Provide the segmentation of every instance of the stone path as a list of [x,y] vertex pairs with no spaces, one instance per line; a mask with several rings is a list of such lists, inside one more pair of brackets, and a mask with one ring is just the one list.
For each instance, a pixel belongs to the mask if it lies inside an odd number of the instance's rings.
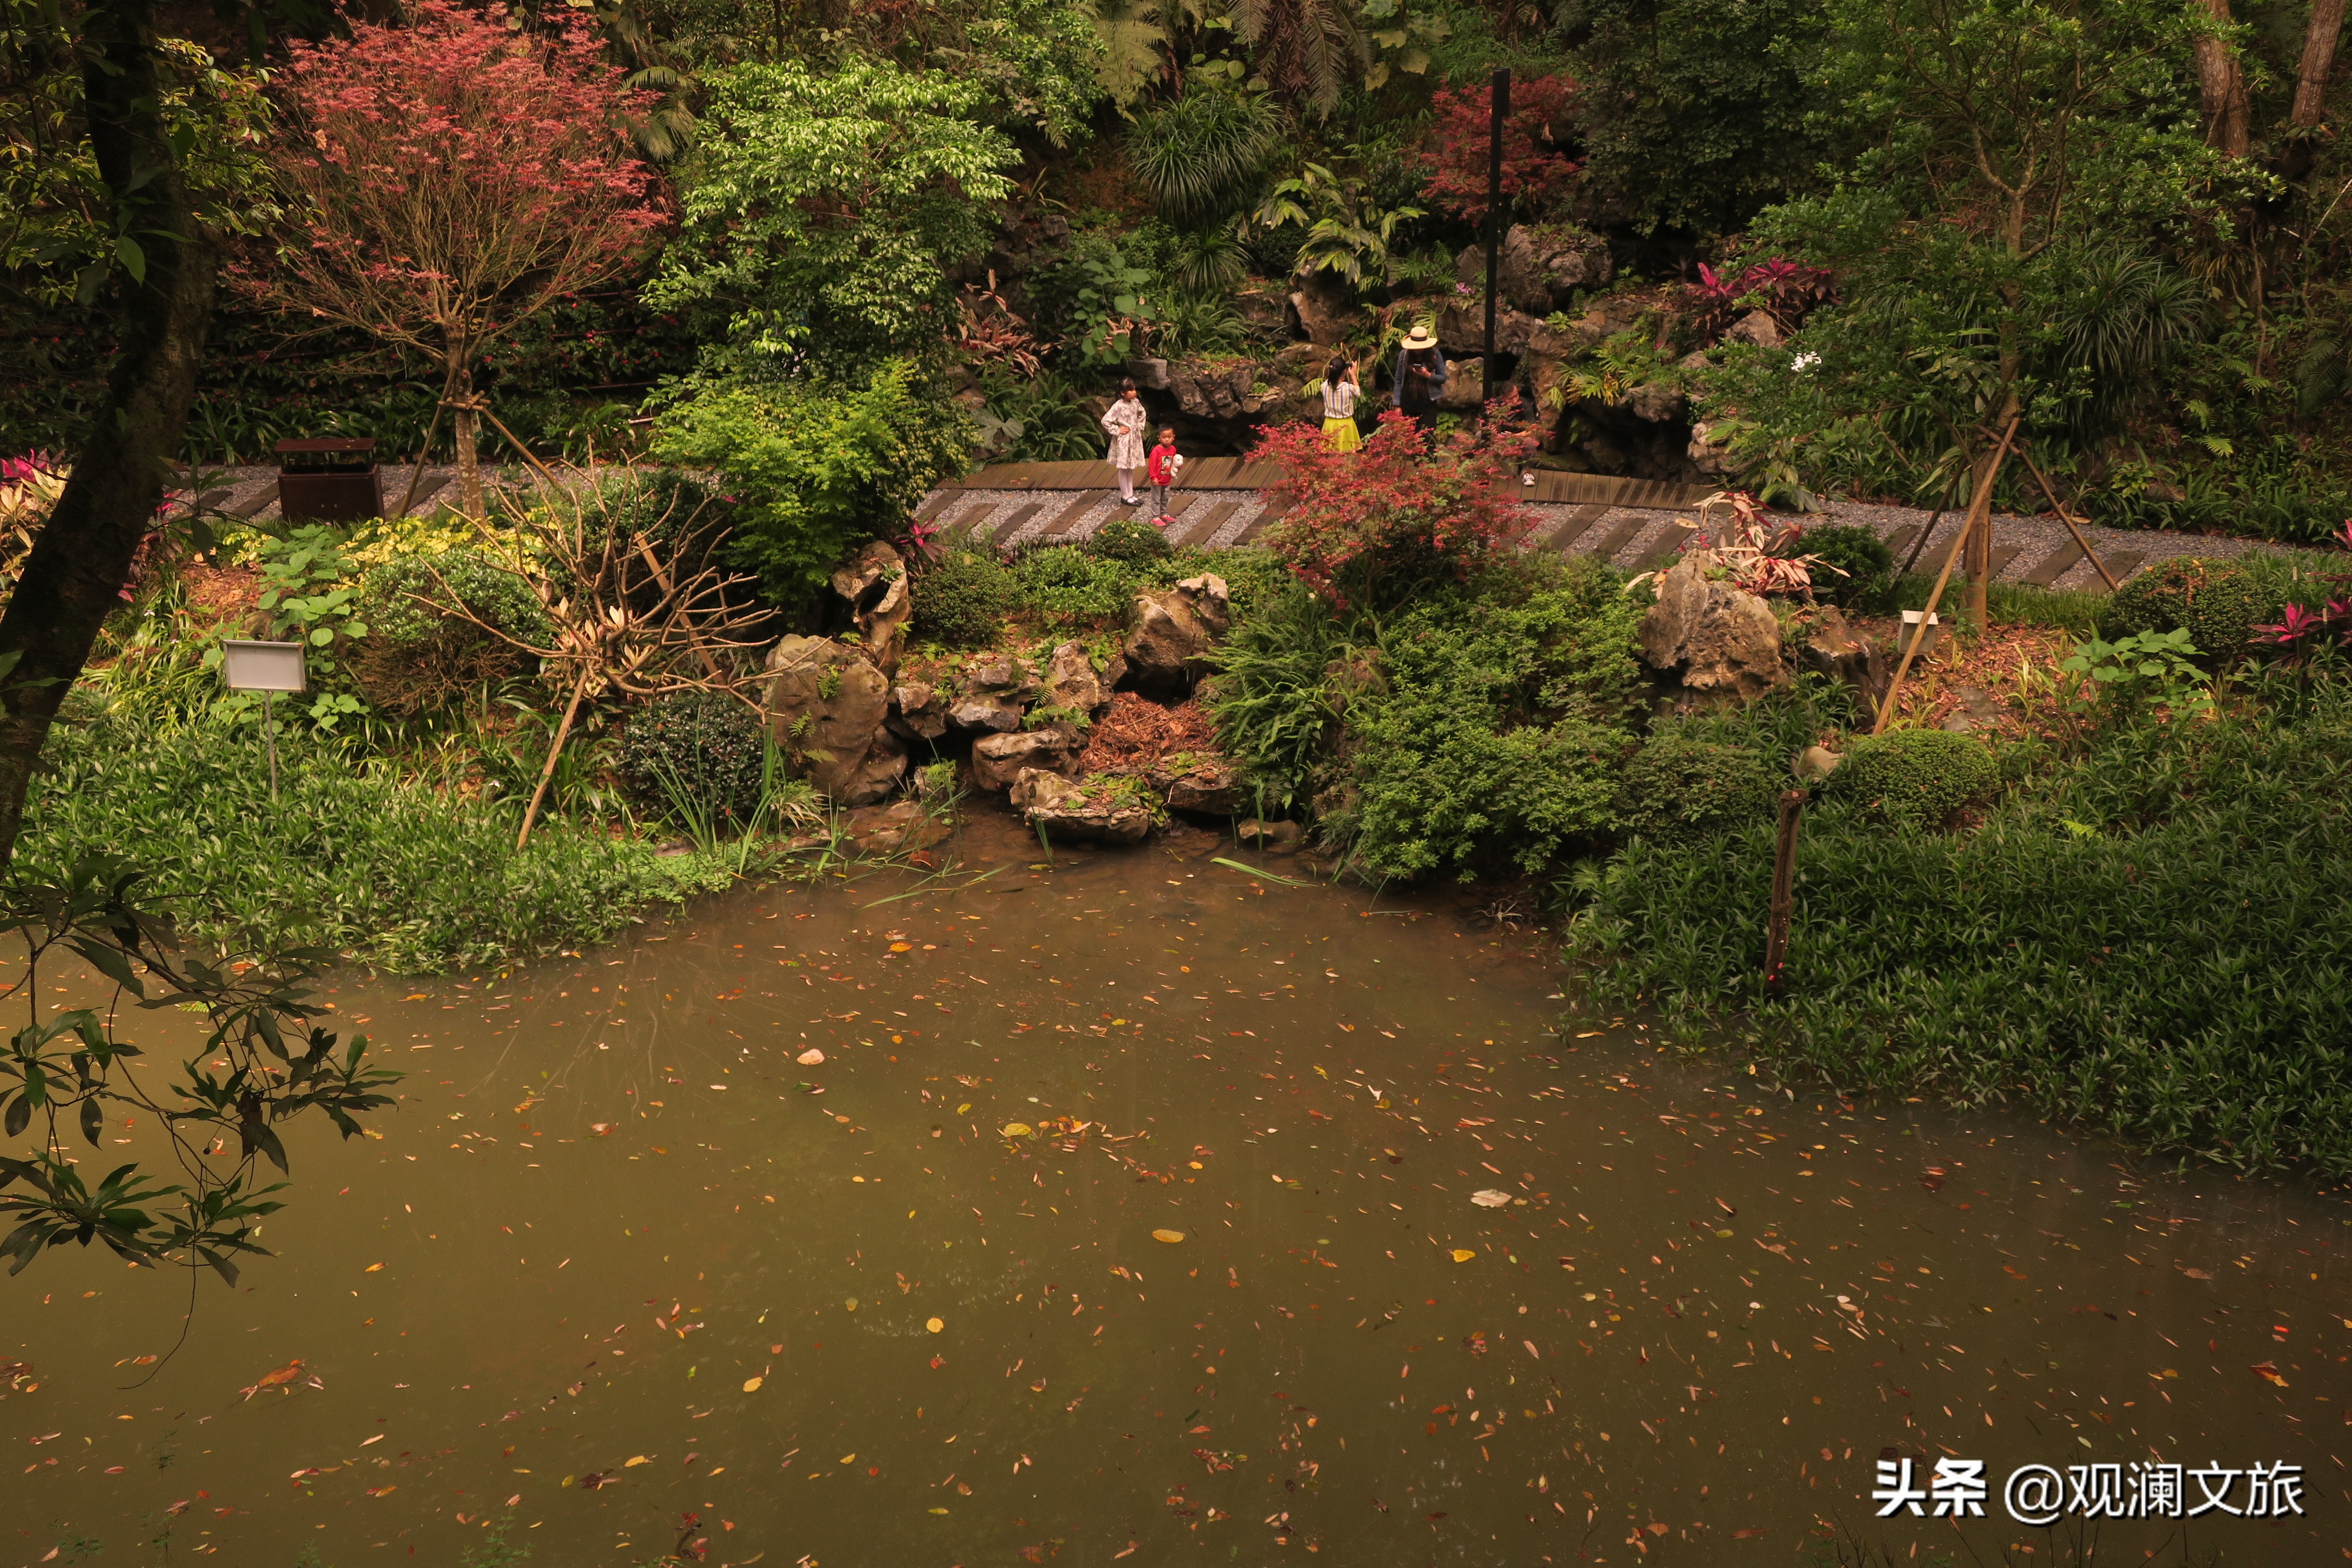
[[[1118,505],[1115,474],[1105,462],[997,465],[928,493],[917,516],[948,532],[1003,546],[1081,541],[1121,511],[1147,512],[1150,492],[1134,510]],[[1537,520],[1528,548],[1604,556],[1619,567],[1639,571],[1663,565],[1695,528],[1704,487],[1536,470],[1528,488],[1528,508]],[[1217,550],[1252,542],[1286,509],[1277,468],[1233,458],[1195,459],[1171,497],[1169,537],[1178,544]],[[1998,514],[1992,519],[1995,575],[2001,580],[2061,590],[2105,591],[2105,584],[2057,518]],[[2157,560],[2185,553],[2227,557],[2279,546],[2251,540],[2086,526],[2083,534],[2119,583]],[[1916,572],[1935,573],[1959,530],[1962,513],[1947,512],[1923,544],[1919,537],[1931,514],[1908,508],[1835,501],[1818,521],[1874,527]],[[206,507],[260,522],[279,518],[275,468],[221,469],[199,500]],[[429,515],[454,497],[455,466],[428,465],[409,514]],[[386,504],[395,503],[409,481],[410,465],[391,463],[381,469]],[[526,482],[526,470],[485,468],[485,481]]]

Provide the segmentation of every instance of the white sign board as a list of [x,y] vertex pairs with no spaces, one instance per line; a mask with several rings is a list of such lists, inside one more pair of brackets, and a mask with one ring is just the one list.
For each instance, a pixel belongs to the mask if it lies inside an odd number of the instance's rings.
[[303,692],[306,689],[303,643],[226,639],[223,642],[225,683],[232,689],[273,692]]

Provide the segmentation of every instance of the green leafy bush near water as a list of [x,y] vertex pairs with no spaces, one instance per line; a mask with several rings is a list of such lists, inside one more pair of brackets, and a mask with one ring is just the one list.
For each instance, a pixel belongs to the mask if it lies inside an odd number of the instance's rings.
[[263,738],[256,726],[214,714],[184,721],[103,716],[53,731],[30,795],[15,863],[32,877],[52,877],[89,848],[129,851],[150,871],[153,897],[175,914],[184,936],[244,952],[292,943],[330,947],[396,972],[431,972],[523,958],[613,935],[646,907],[725,886],[730,877],[692,856],[659,858],[649,845],[556,819],[543,821],[523,852],[514,850],[515,813],[453,800],[382,763],[356,763],[341,744],[301,728],[281,725],[278,736],[279,799],[271,801]]
[[1932,829],[1945,826],[1958,811],[1987,795],[1998,781],[1999,767],[1985,745],[1967,735],[1938,731],[1912,729],[1852,738],[1829,784],[1831,796],[1854,803],[1874,821]]
[[551,634],[545,613],[521,580],[476,550],[454,549],[438,554],[399,553],[364,572],[356,598],[369,632],[354,649],[352,663],[357,684],[372,704],[403,714],[415,714],[461,700],[477,687],[529,670],[534,660],[485,626],[434,606],[454,601],[497,632],[543,647]]
[[1605,1005],[1656,1006],[1693,1038],[1727,1028],[1788,1063],[1852,1088],[1908,1088],[1970,1101],[2017,1097],[2134,1143],[2252,1167],[2305,1161],[2330,1176],[2352,1174],[2352,1046],[2341,1021],[2352,946],[2340,893],[2352,873],[2352,692],[2324,683],[2238,706],[2210,723],[2133,719],[2027,792],[2013,793],[1967,835],[1881,828],[1856,814],[1825,811],[1808,817],[1800,851],[1796,911],[1783,994],[1769,1000],[1759,991],[1774,840],[1768,826],[1693,845],[1639,840],[1579,874],[1569,954],[1591,966],[1586,984]]
[[682,804],[707,813],[721,828],[739,830],[756,817],[767,773],[766,740],[757,717],[744,702],[719,691],[686,690],[646,703],[628,715],[619,745],[618,772],[635,808],[656,820],[670,814]]
[[1747,826],[1773,811],[1782,774],[1765,755],[1745,747],[1707,742],[1670,732],[1652,737],[1627,765],[1617,813],[1620,826],[1630,834],[1676,840]]

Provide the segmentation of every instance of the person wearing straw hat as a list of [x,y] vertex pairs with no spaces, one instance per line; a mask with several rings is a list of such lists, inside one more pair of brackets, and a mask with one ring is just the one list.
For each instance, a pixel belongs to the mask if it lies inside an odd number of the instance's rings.
[[1447,364],[1428,327],[1416,325],[1402,342],[1397,360],[1392,395],[1393,405],[1412,418],[1423,435],[1434,430],[1437,404],[1447,380]]

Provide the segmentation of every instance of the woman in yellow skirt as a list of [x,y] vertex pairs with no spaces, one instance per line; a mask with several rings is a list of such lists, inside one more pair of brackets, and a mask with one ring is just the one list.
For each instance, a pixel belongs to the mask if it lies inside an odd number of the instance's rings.
[[1327,442],[1335,451],[1349,452],[1360,449],[1361,441],[1354,413],[1360,389],[1355,363],[1342,356],[1335,355],[1328,366],[1321,384],[1324,413],[1323,428]]

